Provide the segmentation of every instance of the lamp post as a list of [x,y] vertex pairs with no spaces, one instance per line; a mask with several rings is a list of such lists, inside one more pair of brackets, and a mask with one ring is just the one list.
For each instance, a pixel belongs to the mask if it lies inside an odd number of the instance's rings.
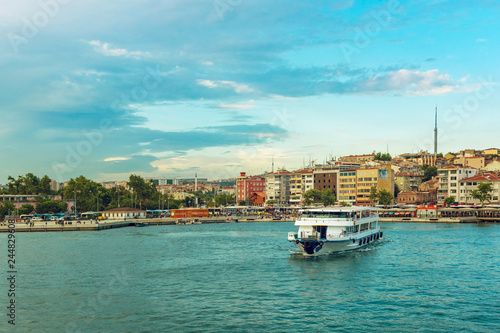
[[76,194],[76,186],[75,184],[74,193],[74,214],[76,220],[77,218],[77,209]]

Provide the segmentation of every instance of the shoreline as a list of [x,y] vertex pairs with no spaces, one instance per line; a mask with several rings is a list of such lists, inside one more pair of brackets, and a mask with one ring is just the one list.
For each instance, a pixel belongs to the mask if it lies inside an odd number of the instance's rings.
[[[186,225],[175,223],[181,219],[187,221],[195,220],[186,218],[182,219],[174,218],[163,218],[159,219],[146,219],[122,220],[106,220],[99,223],[88,223],[91,221],[85,221],[85,223],[60,225],[50,220],[46,226],[44,222],[31,227],[24,223],[15,223],[15,232],[54,232],[77,231],[96,231],[127,227],[134,227],[138,223],[144,223],[149,226],[168,225]],[[417,223],[496,223],[500,222],[498,219],[486,220],[479,220],[474,217],[448,218],[394,218],[380,218],[379,222],[383,223],[388,222]],[[231,219],[223,218],[202,218],[196,219],[200,222],[194,224],[231,223],[273,222],[294,222],[296,218],[278,219],[262,219],[248,217],[250,218],[239,218]],[[5,221],[5,225],[0,226],[0,233],[9,233],[9,226]],[[186,223],[188,225],[194,223]]]

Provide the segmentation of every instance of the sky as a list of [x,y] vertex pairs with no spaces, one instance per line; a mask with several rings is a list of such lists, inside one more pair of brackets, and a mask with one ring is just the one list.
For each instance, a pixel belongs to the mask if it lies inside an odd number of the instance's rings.
[[214,179],[237,177],[239,173],[258,174],[280,168],[291,170],[345,155],[387,152],[393,155],[424,150],[433,152],[434,116],[436,105],[438,110],[438,152],[499,147],[499,106],[500,1],[477,0],[382,1],[340,0],[336,1],[182,0],[77,1],[73,0],[3,0],[0,4],[0,184],[5,184],[9,175],[15,177],[30,172],[62,182],[81,175],[96,181],[126,180],[131,173],[147,177],[199,177]]

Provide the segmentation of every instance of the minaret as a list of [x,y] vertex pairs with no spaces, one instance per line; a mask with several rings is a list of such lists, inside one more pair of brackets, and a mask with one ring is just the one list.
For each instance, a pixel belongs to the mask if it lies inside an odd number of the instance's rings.
[[[197,190],[197,173],[195,173],[195,193]],[[195,196],[195,207],[198,207],[198,198],[199,197]]]
[[435,163],[437,156],[437,106],[436,104],[435,113],[435,120],[434,137],[434,163]]

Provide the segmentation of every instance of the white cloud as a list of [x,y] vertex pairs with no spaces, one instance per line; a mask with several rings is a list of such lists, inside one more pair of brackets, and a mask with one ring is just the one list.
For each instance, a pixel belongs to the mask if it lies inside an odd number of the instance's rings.
[[104,158],[104,162],[114,162],[130,160],[130,158],[128,157],[110,157],[105,159]]
[[269,97],[277,99],[285,99],[290,100],[294,100],[296,101],[301,99],[294,97],[281,96],[283,95],[270,94]]
[[98,40],[93,40],[87,43],[94,47],[95,51],[100,53],[106,56],[116,56],[114,57],[120,56],[128,58],[139,59],[146,57],[151,57],[151,54],[149,52],[135,51],[130,51],[126,49],[115,48],[111,48],[109,43],[104,43]]
[[432,95],[438,95],[450,93],[465,89],[464,84],[466,80],[463,78],[458,81],[453,81],[449,75],[441,73],[437,69],[429,70],[424,72],[402,69],[400,70],[391,72],[387,75],[375,76],[362,83],[362,87],[364,91],[386,91],[390,90],[397,91],[401,91],[409,95],[417,96]]
[[244,93],[251,92],[255,91],[252,88],[245,84],[241,84],[233,81],[216,81],[199,79],[196,81],[198,85],[204,86],[210,88],[217,88],[215,87],[224,88],[230,88],[234,89],[235,92],[240,93]]

